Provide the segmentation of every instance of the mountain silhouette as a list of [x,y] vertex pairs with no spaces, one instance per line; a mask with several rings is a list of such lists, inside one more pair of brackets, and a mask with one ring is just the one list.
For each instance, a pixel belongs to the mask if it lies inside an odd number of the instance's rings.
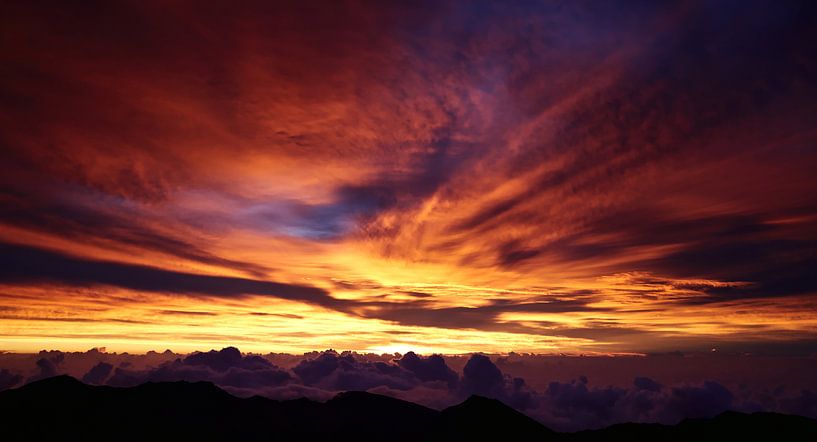
[[817,441],[817,421],[803,417],[766,413],[747,414],[728,412],[711,419],[686,420],[674,426],[654,424],[621,424],[598,430],[569,433],[556,433],[495,399],[473,396],[462,403],[440,411],[390,397],[363,392],[345,392],[324,403],[303,399],[277,401],[261,397],[238,398],[207,382],[175,382],[149,383],[127,388],[87,385],[69,376],[56,376],[0,393],[0,417],[3,441],[51,440],[56,439],[137,441],[154,440],[237,441],[517,441]]
[[711,419],[687,419],[674,426],[644,423],[637,424],[633,423],[618,424],[599,430],[584,431],[563,435],[563,440],[576,442],[591,441],[715,441],[733,442],[746,441],[817,441],[817,421],[806,417],[771,413],[756,413],[748,414],[731,411],[727,411]]
[[456,440],[460,438],[471,441],[482,440],[489,436],[495,436],[503,440],[553,440],[556,433],[527,416],[509,407],[498,400],[479,396],[472,396],[462,403],[443,410],[430,428],[430,433],[444,440]]

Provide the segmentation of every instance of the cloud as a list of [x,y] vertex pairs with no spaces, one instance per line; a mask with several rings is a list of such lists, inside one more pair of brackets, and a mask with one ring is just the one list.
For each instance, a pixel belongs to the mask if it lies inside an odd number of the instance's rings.
[[409,351],[398,360],[397,364],[401,367],[411,372],[420,380],[424,382],[431,381],[442,381],[446,383],[450,389],[456,388],[459,378],[456,372],[449,368],[446,364],[444,359],[439,355],[432,355],[424,358],[415,354],[414,352]]
[[661,391],[662,385],[651,379],[646,377],[636,377],[633,382],[634,386],[639,389],[648,391],[653,392]]
[[[104,384],[115,386],[130,386],[150,381],[155,382],[184,380],[191,381],[210,381],[234,394],[244,396],[261,395],[278,399],[288,399],[306,397],[318,400],[326,400],[341,391],[362,390],[392,392],[409,400],[417,394],[443,404],[449,404],[452,397],[449,393],[458,382],[458,375],[448,367],[440,356],[421,357],[414,354],[393,362],[371,361],[349,353],[339,354],[331,350],[319,353],[313,357],[305,357],[292,367],[291,371],[280,368],[259,355],[242,355],[236,348],[228,347],[221,350],[196,353],[146,369],[134,369],[123,366],[117,367]],[[86,376],[91,376],[102,369],[95,365]]]
[[[427,405],[448,406],[474,394],[498,399],[539,419],[553,428],[561,431],[603,427],[617,422],[638,421],[672,423],[690,417],[712,417],[726,410],[746,408],[750,405],[735,402],[733,394],[724,386],[714,381],[666,387],[647,377],[635,377],[631,388],[609,386],[592,388],[584,375],[570,382],[550,382],[542,392],[531,388],[524,379],[503,373],[487,355],[473,354],[464,365],[461,378],[438,356],[421,357],[411,352],[393,362],[371,361],[353,353],[328,351],[304,359],[292,368],[293,378],[283,383],[281,375],[268,378],[250,375],[245,382],[237,382],[231,377],[216,374],[226,371],[237,376],[247,376],[255,370],[263,370],[267,365],[256,361],[253,356],[243,357],[234,349],[228,348],[217,352],[198,353],[171,364],[157,368],[147,378],[167,380],[185,377],[191,380],[209,380],[240,394],[264,394],[278,398],[302,395],[315,398],[325,398],[338,391],[365,390],[423,403]],[[206,377],[189,367],[208,367]],[[235,369],[244,365],[246,372]]]
[[318,382],[328,376],[339,367],[339,362],[337,354],[332,352],[324,352],[316,358],[301,361],[293,370],[306,384],[313,384]]
[[250,369],[258,367],[270,366],[267,362],[261,358],[254,356],[243,357],[238,349],[234,347],[227,347],[218,351],[212,350],[208,352],[196,353],[189,355],[184,359],[184,363],[188,365],[199,366],[205,366],[211,369],[219,372],[223,372],[234,366],[249,366]]
[[106,384],[116,386],[131,386],[146,382],[191,381],[209,381],[230,391],[252,391],[262,388],[278,387],[289,382],[291,377],[288,372],[277,367],[263,358],[253,355],[243,356],[235,347],[228,347],[218,351],[213,350],[205,353],[193,353],[184,358],[162,363],[158,367],[139,370],[117,367]]
[[[105,247],[124,249],[135,247],[176,257],[210,265],[236,269],[257,277],[266,274],[270,269],[262,265],[220,257],[201,248],[190,240],[166,233],[148,224],[134,223],[133,218],[139,216],[132,207],[120,207],[113,213],[105,208],[97,208],[52,201],[41,201],[30,197],[26,205],[33,206],[30,210],[19,210],[15,205],[16,199],[0,201],[0,219],[9,224],[50,234],[58,233],[62,236],[81,238],[85,241]],[[79,193],[66,199],[86,199],[90,196]]]
[[23,380],[23,376],[17,373],[14,373],[7,369],[5,368],[0,370],[0,391],[2,391],[14,387],[18,384]]
[[583,376],[569,382],[551,382],[545,391],[535,394],[536,406],[526,411],[554,429],[561,431],[574,431],[584,429],[600,428],[622,422],[657,422],[673,425],[686,418],[710,418],[728,410],[742,410],[748,408],[748,404],[734,402],[732,393],[725,386],[713,381],[705,381],[700,384],[681,385],[667,388],[646,377],[636,377],[633,383],[635,388],[626,388],[610,386],[589,387],[587,378]]
[[[243,396],[262,395],[278,399],[288,399],[302,397],[325,400],[342,391],[373,391],[415,401],[444,406],[451,405],[459,396],[457,389],[459,375],[448,366],[440,355],[420,356],[412,352],[394,361],[370,360],[363,356],[347,352],[340,354],[331,350],[304,357],[289,370],[281,369],[259,355],[242,355],[236,348],[228,347],[217,351],[193,353],[181,359],[161,363],[158,367],[138,370],[122,366],[116,368],[113,373],[104,383],[113,386],[130,386],[150,381],[155,382],[183,380],[212,382],[232,393]],[[85,375],[91,377],[104,370],[98,364]]]
[[502,394],[504,387],[504,379],[502,373],[488,357],[478,354],[474,354],[468,361],[463,370],[462,385],[463,390],[469,394],[476,394],[491,397],[495,397]]
[[464,367],[458,393],[460,397],[466,397],[472,395],[478,395],[501,400],[507,404],[522,411],[527,409],[533,405],[535,393],[526,384],[524,379],[503,374],[501,370],[487,356],[479,354],[473,354],[468,360]]
[[[593,370],[598,379],[625,377],[647,370],[664,367],[664,376],[673,376],[682,358],[677,356],[639,358],[547,357],[514,354],[500,360],[481,354],[458,357],[422,356],[412,352],[400,357],[332,351],[316,352],[300,356],[286,355],[294,361],[291,369],[279,367],[268,360],[274,356],[284,361],[283,355],[244,355],[237,348],[227,347],[220,350],[193,353],[185,356],[152,354],[142,355],[113,354],[97,351],[81,353],[42,352],[27,359],[36,368],[27,381],[89,367],[79,372],[85,382],[102,385],[131,386],[143,383],[186,380],[211,382],[233,394],[245,397],[260,395],[280,400],[304,397],[322,401],[332,398],[340,391],[361,390],[387,395],[437,408],[444,408],[460,402],[473,394],[495,398],[535,418],[556,431],[571,431],[602,427],[621,422],[655,422],[674,424],[685,418],[711,417],[727,410],[747,411],[771,411],[817,417],[817,396],[807,386],[814,384],[810,362],[795,358],[772,359],[781,364],[790,364],[789,388],[768,381],[764,365],[769,362],[764,358],[699,356],[683,359],[683,363],[704,376],[717,375],[721,369],[732,373],[731,364],[745,366],[744,372],[752,374],[743,385],[731,388],[716,380],[690,378],[681,382],[660,382],[651,377],[637,374],[625,385],[606,385],[581,374],[566,381],[553,379],[578,370]],[[7,388],[18,385],[24,377],[4,368],[0,373],[0,379]],[[21,360],[19,354],[11,358],[0,353],[0,362]]]
[[609,421],[618,402],[627,394],[626,390],[612,387],[602,388],[587,388],[588,379],[583,377],[568,383],[551,382],[541,398],[549,405],[549,411],[556,417],[566,419],[573,419],[579,425],[591,425]]
[[725,386],[713,381],[706,381],[700,386],[685,386],[672,388],[666,406],[666,412],[676,416],[681,416],[689,418],[698,418],[711,417],[729,409],[733,404],[734,396]]
[[[502,299],[488,299],[486,305],[471,307],[452,307],[436,308],[424,300],[398,303],[387,303],[381,302],[359,303],[367,308],[364,314],[370,317],[398,322],[407,325],[429,326],[443,328],[468,328],[488,330],[504,330],[511,331],[514,325],[500,324],[499,316],[504,313],[538,313],[603,312],[608,309],[601,307],[589,306],[589,300],[581,299],[562,299],[554,296],[551,300],[532,302],[514,302]],[[542,331],[516,325],[516,330],[520,331],[535,332]]]
[[33,247],[4,243],[0,243],[0,281],[7,283],[38,283],[49,282],[71,286],[111,285],[143,292],[173,293],[208,296],[237,297],[248,295],[262,295],[302,301],[329,307],[340,307],[344,302],[333,298],[324,290],[314,287],[240,278],[186,273],[145,266],[85,259]]
[[383,386],[398,390],[408,390],[420,383],[413,373],[397,365],[381,362],[358,361],[352,354],[338,354],[332,351],[328,351],[313,359],[305,359],[291,370],[308,386],[317,386],[330,391],[365,390],[379,386]]
[[37,360],[36,364],[37,366],[37,371],[30,378],[26,379],[26,383],[37,381],[41,379],[49,378],[58,374],[59,374],[59,366],[65,358],[65,354],[58,351],[56,352],[39,352],[43,357]]
[[751,281],[752,285],[745,287],[714,287],[703,290],[707,297],[699,298],[695,302],[707,301],[711,302],[756,297],[773,297],[812,294],[817,292],[817,276],[806,270],[814,267],[817,263],[817,259],[807,251],[817,247],[817,241],[806,239],[797,240],[763,239],[744,237],[741,241],[729,242],[722,241],[708,244],[696,244],[679,251],[646,264],[662,270],[665,274],[686,275],[708,275],[734,281]]
[[94,385],[104,384],[107,379],[113,370],[113,365],[105,362],[100,362],[94,366],[81,378],[82,382],[89,384]]

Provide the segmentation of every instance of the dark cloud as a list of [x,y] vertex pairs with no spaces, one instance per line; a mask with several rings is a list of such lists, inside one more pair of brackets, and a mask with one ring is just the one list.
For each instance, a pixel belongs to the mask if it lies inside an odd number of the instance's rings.
[[58,366],[63,360],[64,356],[60,353],[55,355],[41,358],[36,361],[38,372],[33,375],[26,380],[27,383],[55,376],[59,373]]
[[18,384],[23,380],[23,376],[18,373],[14,373],[7,369],[5,368],[0,370],[0,391],[2,391],[14,387]]
[[817,275],[810,270],[817,267],[817,241],[807,240],[784,240],[778,239],[760,240],[747,238],[742,241],[733,243],[717,242],[701,243],[659,259],[643,264],[649,268],[661,270],[664,274],[686,276],[697,274],[707,275],[733,281],[747,281],[753,284],[746,287],[713,287],[703,290],[707,296],[689,300],[692,302],[715,302],[734,299],[800,295],[817,293]]
[[302,301],[329,307],[339,307],[344,303],[333,298],[325,291],[319,288],[257,280],[176,272],[152,267],[103,261],[88,260],[38,248],[12,244],[2,243],[0,247],[0,281],[11,283],[30,283],[39,284],[46,282],[75,286],[112,285],[137,291],[212,296],[238,297],[246,295],[262,295]]
[[592,420],[598,422],[605,422],[610,419],[618,401],[627,394],[626,390],[612,387],[602,388],[588,388],[586,376],[568,383],[551,382],[543,395],[551,406],[555,416],[563,418],[571,418],[577,421],[588,423]]
[[217,372],[223,372],[234,367],[249,370],[257,370],[272,367],[272,364],[262,357],[254,355],[243,356],[237,348],[233,347],[227,347],[218,351],[213,350],[206,352],[194,353],[184,358],[183,363],[187,365],[196,366],[205,366]]
[[403,291],[402,293],[409,295],[416,298],[429,298],[434,296],[434,295],[427,293],[423,292],[411,291]]
[[465,328],[488,329],[492,324],[497,313],[492,314],[480,308],[461,307],[433,308],[423,305],[396,303],[382,306],[367,315],[369,316],[396,322],[407,325],[412,325],[451,328]]
[[82,382],[93,385],[104,384],[107,379],[113,370],[113,365],[105,362],[100,362],[94,366],[81,378]]
[[337,354],[333,352],[325,352],[316,358],[302,361],[295,367],[293,368],[293,372],[299,376],[304,383],[309,384],[314,384],[325,378],[335,371],[339,365],[339,359]]
[[165,315],[176,316],[217,316],[217,313],[201,311],[176,310],[162,310],[158,313]]
[[332,351],[328,351],[313,359],[306,359],[295,366],[292,370],[306,385],[317,386],[330,391],[361,390],[367,390],[379,386],[383,386],[397,390],[409,390],[420,383],[414,374],[398,365],[382,362],[359,361],[351,354],[338,354]]
[[504,378],[502,373],[496,365],[486,356],[475,354],[468,361],[463,369],[462,388],[467,394],[476,394],[488,397],[494,397],[501,396],[504,388]]
[[537,396],[538,404],[531,414],[538,414],[541,420],[548,422],[552,428],[570,431],[589,428],[599,428],[620,422],[659,422],[667,424],[675,424],[686,418],[710,418],[730,409],[747,411],[751,404],[734,402],[732,393],[725,386],[713,381],[706,381],[701,384],[665,388],[655,381],[645,377],[637,377],[633,383],[636,388],[624,388],[612,386],[598,387],[589,387],[587,377],[581,377],[569,382],[551,382],[546,390]]
[[[149,227],[132,222],[134,218],[139,216],[130,209],[123,206],[119,212],[125,215],[113,215],[105,210],[96,210],[87,206],[69,205],[64,202],[50,201],[43,197],[22,193],[0,201],[0,219],[10,224],[51,234],[58,233],[63,236],[72,237],[81,237],[85,240],[98,243],[106,248],[123,250],[129,245],[197,262],[239,270],[254,276],[265,275],[270,269],[257,264],[233,260],[217,256],[202,249],[191,242],[175,236],[161,233]],[[88,197],[78,193],[67,199],[82,199]],[[27,198],[24,204],[20,198]]]
[[500,400],[511,406],[520,410],[526,410],[535,404],[535,392],[528,387],[523,378],[515,378],[505,374],[499,369],[489,357],[479,354],[473,354],[464,366],[458,394],[462,397],[469,396],[474,394]]
[[[457,307],[435,308],[422,300],[402,303],[370,303],[366,305],[372,308],[366,312],[366,316],[389,320],[408,325],[430,326],[444,328],[471,328],[487,330],[500,330],[509,331],[514,328],[514,324],[500,324],[497,319],[502,313],[511,312],[554,313],[606,311],[606,308],[589,306],[589,301],[580,299],[557,299],[547,301],[533,302],[515,302],[499,299],[491,300],[487,305],[476,307]],[[537,332],[542,330],[533,329],[523,326],[516,326],[518,331],[529,332]]]
[[639,389],[654,392],[661,391],[662,385],[649,378],[645,377],[636,377],[633,382],[634,386]]
[[446,383],[449,388],[456,388],[459,378],[456,372],[449,368],[446,364],[444,359],[439,355],[432,355],[424,358],[410,351],[397,361],[399,366],[411,372],[420,380],[424,382],[429,381],[442,381]]
[[685,386],[672,388],[666,404],[666,408],[665,412],[675,416],[673,417],[681,416],[689,418],[702,418],[711,417],[730,409],[733,405],[734,396],[729,390],[718,382],[710,381],[706,381],[700,386]]
[[280,386],[288,383],[292,377],[288,372],[279,368],[263,358],[253,355],[243,356],[234,346],[217,351],[213,350],[205,353],[193,353],[184,358],[162,363],[157,367],[144,370],[135,370],[122,367],[116,368],[112,376],[108,379],[107,384],[115,386],[130,386],[146,382],[187,381],[209,381],[230,391],[243,392],[254,392],[260,389]]
[[[558,262],[577,262],[591,260],[599,256],[627,258],[628,254],[641,247],[660,246],[673,247],[671,251],[654,258],[637,260],[627,265],[627,271],[639,271],[663,276],[663,278],[644,277],[632,279],[632,283],[644,285],[648,290],[650,285],[663,284],[698,293],[685,301],[699,303],[751,298],[803,295],[817,292],[817,282],[809,269],[817,265],[817,239],[814,234],[813,222],[806,222],[801,225],[776,224],[774,220],[782,218],[812,217],[817,210],[813,205],[793,209],[765,212],[760,210],[699,216],[678,214],[650,207],[623,207],[605,211],[600,217],[587,221],[581,231],[540,246],[536,251]],[[720,281],[742,281],[750,284],[739,286],[696,286],[672,280],[672,278],[707,278]],[[603,235],[605,241],[587,241],[587,235]],[[604,269],[611,274],[621,270],[619,265],[610,265]]]

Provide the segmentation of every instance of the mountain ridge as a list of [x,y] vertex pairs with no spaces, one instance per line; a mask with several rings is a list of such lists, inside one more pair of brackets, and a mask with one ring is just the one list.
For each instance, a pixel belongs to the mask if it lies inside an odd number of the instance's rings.
[[624,423],[597,430],[587,430],[574,433],[558,433],[497,400],[475,395],[458,404],[440,411],[391,397],[360,391],[343,392],[323,403],[305,399],[278,401],[262,397],[238,398],[207,381],[191,382],[186,381],[147,383],[132,387],[91,386],[65,374],[33,382],[18,388],[0,392],[0,418],[4,423],[4,441],[37,440],[68,436],[85,440],[136,440],[178,438],[185,440],[223,440],[268,441],[309,440],[354,441],[480,440],[599,441],[638,440],[695,441],[817,440],[817,420],[780,414],[726,412],[711,419],[687,419],[674,426],[649,423]]

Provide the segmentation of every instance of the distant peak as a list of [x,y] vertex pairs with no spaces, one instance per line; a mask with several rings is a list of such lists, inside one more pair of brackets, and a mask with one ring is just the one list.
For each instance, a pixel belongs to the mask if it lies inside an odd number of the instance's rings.
[[395,403],[404,401],[391,397],[359,390],[351,390],[349,391],[344,391],[337,394],[329,401],[332,402],[353,402],[364,401],[368,402],[377,401],[382,402],[386,401]]
[[493,408],[506,408],[512,410],[512,408],[498,399],[491,398],[479,395],[471,395],[464,401],[459,404],[454,406],[458,408],[469,407],[467,408],[475,407],[484,408],[488,407]]
[[502,403],[499,400],[479,395],[474,394],[474,395],[469,396],[463,403]]
[[388,410],[403,412],[409,411],[417,413],[431,413],[436,414],[437,412],[417,403],[407,401],[389,396],[363,391],[345,391],[338,394],[326,403],[331,406],[350,407],[362,407],[381,412],[385,412]]
[[375,394],[357,390],[351,390],[347,391],[343,391],[336,394],[333,399],[351,399],[355,398],[364,397],[379,396]]
[[43,385],[86,385],[77,379],[69,375],[64,374],[49,377],[32,382],[26,385],[32,385],[36,384]]
[[171,389],[197,391],[210,391],[222,393],[226,395],[230,394],[212,382],[208,381],[190,381],[180,380],[178,381],[162,381],[156,382],[152,380],[136,386],[135,388],[144,388]]
[[54,390],[58,390],[86,388],[90,387],[75,378],[68,375],[58,375],[30,382],[17,388],[16,390],[37,390],[41,389]]

